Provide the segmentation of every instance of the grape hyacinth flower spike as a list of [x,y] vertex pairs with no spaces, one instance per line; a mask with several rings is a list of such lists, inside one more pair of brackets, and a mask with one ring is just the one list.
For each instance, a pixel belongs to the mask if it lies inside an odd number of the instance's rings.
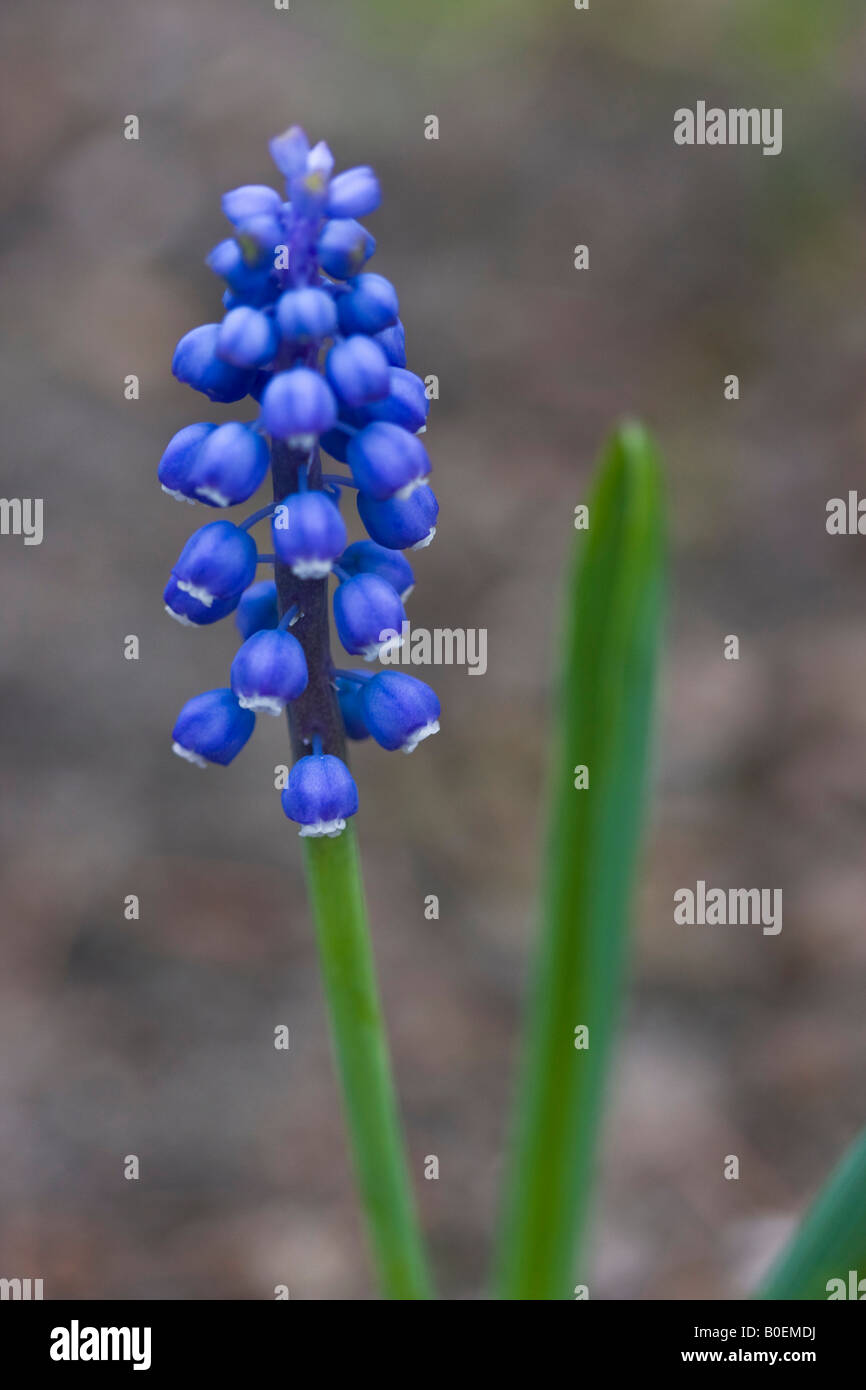
[[[221,201],[232,231],[207,256],[208,267],[225,282],[222,321],[189,330],[174,352],[174,376],[221,405],[249,399],[243,419],[188,424],[170,439],[159,466],[159,481],[170,498],[212,510],[248,503],[270,475],[270,498],[239,520],[212,520],[194,531],[171,570],[163,600],[172,618],[202,628],[233,614],[241,640],[225,687],[194,695],[180,712],[173,730],[173,752],[197,766],[229,764],[249,740],[259,714],[287,715],[293,766],[276,768],[282,810],[301,838],[324,986],[362,1203],[383,1293],[394,1299],[427,1299],[431,1288],[414,1201],[383,1027],[353,822],[359,803],[358,789],[346,761],[346,740],[372,739],[384,749],[410,751],[438,729],[439,701],[427,684],[401,673],[336,667],[331,655],[331,617],[345,651],[370,663],[399,641],[415,572],[403,552],[430,543],[439,506],[429,485],[430,459],[418,437],[427,427],[425,383],[408,369],[397,291],[387,278],[366,269],[377,243],[361,222],[381,201],[378,178],[367,165],[336,174],[330,150],[294,127],[269,143],[285,191],[254,183],[233,189]],[[343,503],[353,495],[367,538],[350,544]],[[268,523],[271,549],[260,552],[253,531]],[[322,450],[334,461],[323,470]]]
[[[400,632],[414,575],[403,551],[424,547],[433,536],[438,505],[429,484],[430,460],[418,436],[426,429],[428,405],[423,381],[406,368],[405,337],[396,289],[387,278],[366,268],[377,243],[360,220],[377,209],[382,199],[376,173],[366,165],[333,175],[333,158],[323,142],[311,149],[305,133],[295,126],[270,144],[286,192],[255,183],[227,191],[221,205],[232,231],[207,257],[207,265],[225,281],[224,319],[189,330],[174,351],[173,374],[211,399],[225,404],[250,397],[251,418],[223,423],[198,422],[177,431],[158,467],[163,490],[176,499],[217,509],[246,502],[270,474],[273,502],[239,523],[218,520],[193,533],[171,573],[165,593],[166,610],[184,624],[206,627],[235,611],[243,642],[232,665],[229,688],[190,700],[179,720],[174,751],[199,764],[229,762],[249,736],[257,713],[287,713],[295,764],[282,796],[282,807],[304,837],[338,835],[357,808],[357,789],[345,763],[345,740],[372,735],[384,748],[410,748],[438,727],[438,700],[422,681],[402,686],[402,705],[392,677],[366,691],[369,672],[336,671],[329,652],[331,603],[338,637],[348,653],[372,661],[387,651],[390,631]],[[357,512],[371,539],[350,544],[340,504],[347,488],[357,494]],[[273,552],[261,555],[250,532],[264,519],[270,520]],[[321,448],[347,471],[323,473]],[[273,579],[255,576],[260,565],[272,566]]]

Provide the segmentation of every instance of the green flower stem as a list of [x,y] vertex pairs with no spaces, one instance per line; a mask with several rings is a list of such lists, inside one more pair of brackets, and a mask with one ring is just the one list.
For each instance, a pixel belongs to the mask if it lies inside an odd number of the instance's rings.
[[775,1264],[757,1297],[769,1300],[826,1300],[828,1296],[827,1284],[832,1279],[842,1279],[848,1296],[849,1271],[856,1271],[858,1279],[866,1276],[866,1131],[863,1131],[844,1156],[815,1199],[794,1236]]
[[423,1300],[433,1296],[411,1187],[379,999],[354,827],[350,824],[339,838],[305,839],[305,860],[331,1030],[357,1178],[372,1250],[384,1296],[396,1300]]
[[[585,1270],[576,1268],[591,1186],[604,1089],[622,989],[629,903],[643,816],[645,773],[662,611],[663,537],[659,472],[651,442],[639,426],[625,426],[611,437],[590,502],[588,535],[577,548],[567,600],[556,744],[552,761],[546,881],[542,901],[542,927],[530,997],[526,1049],[517,1100],[514,1157],[504,1207],[496,1285],[498,1296],[513,1300],[562,1300],[574,1297],[575,1277],[587,1285]],[[588,780],[580,786],[577,768],[587,768]]]

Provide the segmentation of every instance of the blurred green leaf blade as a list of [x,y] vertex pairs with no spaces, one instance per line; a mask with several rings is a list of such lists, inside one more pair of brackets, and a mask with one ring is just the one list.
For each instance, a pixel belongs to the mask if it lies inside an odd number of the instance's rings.
[[848,1295],[849,1271],[855,1271],[858,1279],[866,1278],[866,1129],[849,1149],[816,1197],[792,1239],[772,1268],[757,1296],[767,1300],[827,1300],[830,1279],[842,1279]]
[[[621,992],[628,911],[644,813],[646,770],[663,614],[664,542],[660,471],[651,439],[639,425],[626,424],[612,434],[590,500],[588,533],[578,546],[568,588],[555,747],[550,773],[550,809],[541,932],[531,989],[527,1037],[517,1103],[513,1163],[505,1200],[496,1290],[503,1299],[565,1299],[573,1297],[575,1262],[585,1222],[607,1067]],[[575,769],[588,767],[588,788],[575,788]],[[588,1027],[588,1048],[575,1047],[575,1029]]]

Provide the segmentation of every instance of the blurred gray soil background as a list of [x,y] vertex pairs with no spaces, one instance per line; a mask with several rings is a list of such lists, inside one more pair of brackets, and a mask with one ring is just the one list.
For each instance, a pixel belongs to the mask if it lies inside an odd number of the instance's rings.
[[[600,440],[617,416],[638,413],[656,430],[668,465],[674,589],[653,817],[637,910],[633,978],[609,1109],[591,1281],[592,1297],[638,1299],[741,1296],[866,1114],[864,1063],[866,744],[865,540],[825,534],[826,500],[864,484],[866,5],[840,0],[596,0],[582,13],[567,0],[294,0],[286,13],[265,0],[92,0],[36,5],[10,0],[1,17],[3,495],[45,498],[44,544],[2,536],[2,929],[0,953],[0,1275],[44,1278],[46,1297],[271,1298],[278,1282],[299,1299],[367,1299],[373,1292],[346,1158],[297,842],[273,791],[273,767],[288,754],[283,721],[261,719],[252,744],[230,769],[198,772],[169,754],[175,712],[193,692],[226,682],[234,629],[182,630],[163,614],[160,591],[185,536],[201,520],[160,493],[154,472],[166,440],[185,422],[232,417],[174,382],[168,366],[178,336],[219,314],[219,287],[202,258],[225,233],[218,196],[237,183],[273,180],[266,139],[295,121],[332,145],[340,166],[373,162],[385,186],[374,266],[399,286],[413,369],[442,383],[427,437],[443,512],[435,545],[418,556],[412,623],[489,629],[489,672],[481,679],[449,667],[429,673],[444,702],[443,733],[408,760],[363,745],[352,760],[363,796],[359,823],[377,950],[415,1173],[442,1285],[449,1298],[482,1298],[532,925],[543,772],[563,564]],[[784,150],[676,148],[672,112],[703,98],[711,104],[784,108]],[[784,889],[783,932],[675,927],[672,893],[700,878],[712,885]],[[590,271],[572,269],[574,244],[590,245]],[[723,377],[740,374],[740,402],[723,400]],[[440,1181],[420,1180],[426,1154],[439,1155]],[[740,636],[740,662],[722,659],[725,635]],[[725,1155],[740,1156],[740,1182],[722,1179]],[[141,920],[123,920],[128,893],[141,895]],[[140,116],[140,142],[122,139],[128,113]],[[123,399],[127,373],[141,377],[140,401]],[[279,1023],[291,1027],[290,1053],[272,1047]],[[424,896],[440,895],[441,919],[425,921]],[[125,1155],[140,1157],[140,1181],[123,1180]],[[122,659],[129,633],[140,636],[140,662]],[[439,116],[439,142],[423,139],[426,115]]]

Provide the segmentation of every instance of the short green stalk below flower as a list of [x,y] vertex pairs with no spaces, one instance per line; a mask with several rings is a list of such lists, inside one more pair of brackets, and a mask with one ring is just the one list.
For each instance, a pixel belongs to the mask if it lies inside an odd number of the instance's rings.
[[424,1300],[432,1295],[405,1154],[377,985],[354,828],[350,824],[338,838],[305,839],[306,867],[328,1011],[351,1146],[364,1215],[383,1295],[394,1300]]

